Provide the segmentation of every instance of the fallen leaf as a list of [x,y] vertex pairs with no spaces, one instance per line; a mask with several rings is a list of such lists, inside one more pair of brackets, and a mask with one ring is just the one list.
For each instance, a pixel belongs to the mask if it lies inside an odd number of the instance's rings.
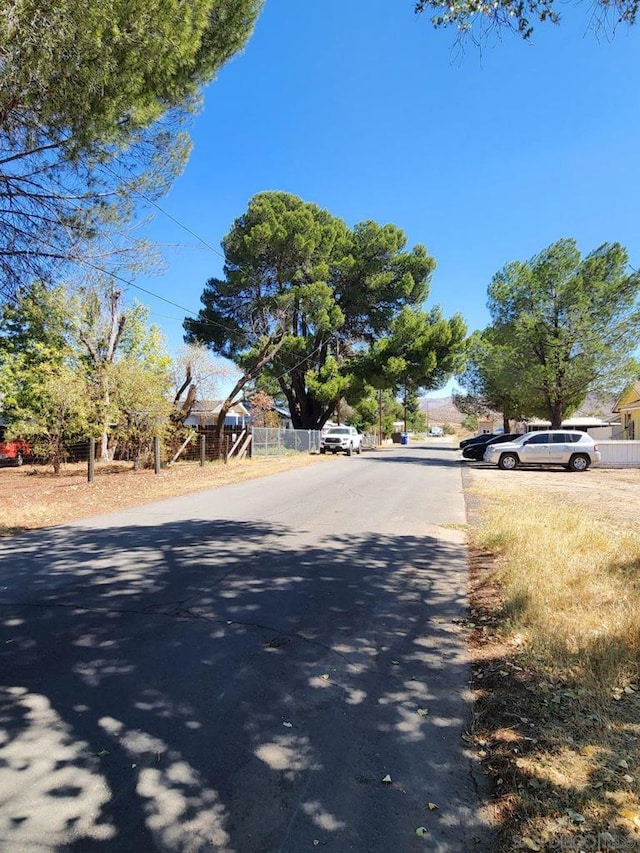
[[582,814],[575,812],[569,812],[568,815],[570,819],[574,822],[579,823],[585,822],[585,818]]
[[433,811],[439,808],[439,807],[436,803],[430,802],[428,804],[428,809],[431,811]]
[[422,717],[424,717],[428,715],[428,710],[423,708],[419,708],[418,710],[417,708],[417,714]]
[[628,769],[629,767],[628,762],[623,759],[619,761],[617,766],[620,767],[624,769]]
[[383,777],[381,781],[384,783],[391,783],[392,781],[392,779],[390,775],[388,774],[384,777]]
[[329,680],[330,679],[330,675],[327,673],[321,675],[321,678],[325,680]]
[[427,829],[423,826],[421,826],[416,829],[416,835],[420,837],[424,837],[427,833]]
[[109,755],[110,753],[109,751],[105,749],[101,749],[100,751],[95,754],[99,757],[103,757]]
[[283,722],[283,726],[288,728],[292,728],[292,723],[287,721],[285,722]]
[[319,846],[320,842],[319,840],[315,839],[313,841],[313,845],[315,846]]
[[399,665],[400,662],[397,660],[391,660],[391,664],[395,666]]
[[623,780],[629,784],[630,784],[634,782],[634,778],[630,775],[629,774],[625,774],[622,778]]

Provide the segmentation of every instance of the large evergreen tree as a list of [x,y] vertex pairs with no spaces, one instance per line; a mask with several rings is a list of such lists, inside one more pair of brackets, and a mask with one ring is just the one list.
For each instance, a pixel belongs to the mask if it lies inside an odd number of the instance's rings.
[[[421,309],[435,264],[422,245],[406,250],[406,237],[397,226],[364,222],[352,229],[326,211],[285,192],[268,192],[253,197],[245,214],[237,219],[222,243],[225,255],[224,278],[208,280],[202,296],[203,307],[196,319],[185,319],[186,339],[206,342],[214,351],[235,361],[251,380],[261,370],[280,387],[288,402],[294,427],[320,429],[343,399],[353,405],[364,392],[369,378],[376,372],[375,387],[389,387],[398,380],[398,369],[389,377],[381,368],[382,353],[374,359],[366,359],[372,348],[397,337],[396,367],[419,378],[418,385],[428,385],[434,377],[443,378],[450,372],[449,351],[459,345],[458,320],[451,322],[449,340],[438,312],[425,314]],[[403,348],[399,342],[403,335],[407,343]]]
[[86,253],[99,234],[120,227],[131,211],[131,192],[141,191],[150,196],[162,192],[185,162],[189,143],[180,126],[195,105],[199,87],[212,79],[224,62],[245,44],[263,0],[91,0],[27,0],[0,3],[0,295],[11,296],[22,283],[60,277],[60,266],[71,260],[97,265],[105,264],[105,246]]
[[555,429],[583,402],[589,392],[612,392],[638,370],[632,354],[636,348],[640,313],[638,298],[640,290],[640,273],[628,271],[627,251],[617,243],[604,244],[587,256],[582,258],[574,240],[564,239],[553,244],[528,261],[508,263],[494,278],[489,288],[489,307],[493,321],[491,340],[505,345],[507,357],[488,362],[489,370],[485,367],[485,378],[500,385],[503,396],[513,392],[518,401],[526,400],[531,414],[546,416]]

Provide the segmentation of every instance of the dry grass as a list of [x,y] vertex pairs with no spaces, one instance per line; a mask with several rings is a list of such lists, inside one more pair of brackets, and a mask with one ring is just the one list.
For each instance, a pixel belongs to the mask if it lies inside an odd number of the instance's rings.
[[608,520],[599,519],[590,513],[571,510],[559,499],[524,491],[519,500],[527,511],[514,513],[511,502],[498,499],[491,506],[475,539],[476,545],[499,556],[495,577],[504,589],[504,610],[514,626],[522,632],[531,652],[565,669],[573,669],[584,680],[589,680],[589,688],[603,696],[611,695],[611,685],[624,685],[637,678],[640,659],[640,536],[635,529],[618,529]]
[[473,680],[478,699],[476,734],[495,785],[496,806],[502,821],[502,850],[629,850],[640,851],[640,539],[634,521],[640,508],[640,471],[592,471],[580,476],[548,471],[505,473],[479,467],[471,472],[470,504],[481,502],[472,536],[472,560],[475,663]]
[[207,463],[202,469],[198,463],[182,462],[162,471],[158,476],[151,470],[133,471],[130,464],[97,464],[95,481],[88,484],[86,464],[65,465],[61,474],[56,476],[45,466],[26,466],[20,469],[0,468],[0,537],[21,531],[56,525],[80,518],[112,511],[184,494],[265,476],[294,468],[315,464],[326,464],[330,457],[305,454],[292,455],[241,460],[232,460],[226,465],[222,463]]

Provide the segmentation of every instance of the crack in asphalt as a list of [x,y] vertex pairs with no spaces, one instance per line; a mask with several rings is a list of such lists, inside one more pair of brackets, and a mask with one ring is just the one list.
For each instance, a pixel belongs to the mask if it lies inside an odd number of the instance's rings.
[[154,616],[159,616],[171,619],[189,619],[193,621],[205,621],[212,624],[235,625],[269,632],[281,636],[307,643],[323,649],[342,659],[348,666],[352,663],[344,654],[329,645],[295,632],[290,632],[271,626],[255,622],[214,618],[203,613],[179,606],[170,611],[154,610],[150,607],[143,609],[121,608],[104,608],[88,607],[75,604],[52,603],[16,602],[1,602],[0,608],[17,607],[47,609],[72,609],[94,614],[112,614]]

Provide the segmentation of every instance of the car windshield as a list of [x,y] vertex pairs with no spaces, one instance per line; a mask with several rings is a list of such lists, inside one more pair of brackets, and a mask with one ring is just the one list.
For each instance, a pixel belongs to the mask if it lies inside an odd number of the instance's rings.
[[530,439],[536,433],[527,433],[529,434],[519,435],[509,440],[509,443],[513,444],[520,445],[526,440]]
[[341,434],[349,434],[349,428],[343,427],[345,428],[333,428],[328,431],[328,434],[332,435]]

